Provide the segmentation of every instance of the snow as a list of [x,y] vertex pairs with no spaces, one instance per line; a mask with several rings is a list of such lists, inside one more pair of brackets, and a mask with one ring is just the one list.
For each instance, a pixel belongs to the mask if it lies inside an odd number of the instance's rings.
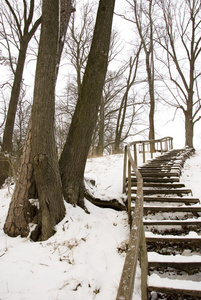
[[148,255],[148,260],[151,262],[163,261],[166,262],[192,262],[196,261],[197,262],[201,262],[201,255],[186,256],[182,255],[177,255],[179,254],[173,255],[162,255],[158,253],[154,252],[149,252]]
[[[56,234],[48,240],[43,242],[33,242],[28,238],[9,238],[3,231],[3,226],[6,218],[13,187],[6,186],[0,190],[0,264],[1,268],[0,277],[0,300],[36,300],[40,299],[47,300],[79,300],[83,299],[110,300],[116,299],[116,295],[125,257],[125,250],[129,235],[128,221],[126,212],[118,212],[114,210],[98,208],[86,200],[85,202],[90,214],[86,214],[81,208],[66,204],[66,216],[56,227]],[[123,155],[113,155],[100,158],[88,158],[85,174],[87,178],[95,180],[95,186],[92,191],[96,197],[107,200],[116,198],[122,201],[122,179]],[[199,177],[201,165],[201,151],[199,151],[191,158],[187,160],[181,180],[193,189],[193,195],[201,198],[201,191],[199,187]],[[136,300],[140,300],[140,271],[138,265],[134,296]],[[172,282],[165,281],[154,274],[149,277],[149,283],[156,280],[166,286]],[[180,281],[181,288],[186,284]]]
[[161,287],[172,288],[182,289],[191,290],[196,290],[200,291],[200,282],[187,281],[175,279],[174,280],[170,279],[166,279],[162,278],[156,274],[151,274],[153,275],[149,276],[148,284],[151,286],[155,286],[156,281],[157,282],[157,286]]

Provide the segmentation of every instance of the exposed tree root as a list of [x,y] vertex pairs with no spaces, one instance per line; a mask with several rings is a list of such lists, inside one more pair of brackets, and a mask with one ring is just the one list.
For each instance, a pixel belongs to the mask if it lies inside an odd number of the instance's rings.
[[104,208],[110,208],[119,211],[125,211],[126,209],[126,207],[120,203],[117,199],[107,200],[102,200],[93,196],[86,188],[85,190],[85,198],[93,204],[99,207]]

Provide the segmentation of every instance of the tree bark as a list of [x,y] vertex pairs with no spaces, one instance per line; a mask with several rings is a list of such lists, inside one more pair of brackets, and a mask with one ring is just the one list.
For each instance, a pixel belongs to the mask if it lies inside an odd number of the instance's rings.
[[185,145],[191,148],[193,148],[193,139],[194,131],[193,114],[193,88],[194,87],[190,88],[188,93],[187,108],[185,112],[184,111],[185,119]]
[[88,153],[90,146],[94,128],[96,124],[98,111],[107,69],[109,47],[115,0],[100,0],[99,5],[92,43],[85,72],[74,115],[73,116],[69,132],[60,160],[60,171],[62,182],[63,192],[65,200],[73,205],[78,205],[83,206],[84,192],[84,171]]
[[102,95],[100,103],[100,114],[99,127],[99,131],[98,138],[99,136],[98,143],[96,151],[96,154],[99,156],[103,156],[104,148],[104,130],[105,126],[104,122],[105,124],[104,111],[104,100]]
[[15,115],[16,115],[18,101],[20,93],[21,87],[22,78],[26,55],[28,44],[27,42],[21,42],[20,47],[18,59],[17,66],[15,73],[15,75],[12,89],[11,94],[7,116],[4,132],[3,139],[2,147],[2,151],[5,152],[11,153],[12,151],[12,138],[15,119]]
[[[34,175],[33,163],[31,143],[32,124],[30,119],[25,142],[23,149],[23,154],[21,160],[21,165],[19,171],[18,179],[16,183],[15,189],[12,197],[11,204],[9,208],[8,215],[4,227],[4,231],[10,236],[15,236],[19,235],[23,236],[27,236],[29,232],[29,222],[35,221],[34,222],[38,223],[36,212],[36,208],[30,205],[29,199],[34,199],[38,198],[38,195],[35,182]],[[37,240],[40,233],[40,229],[34,233],[32,233],[32,239]],[[67,23],[62,24],[62,28],[67,27],[69,19],[65,19]],[[57,57],[57,70],[56,74],[58,74],[58,64],[61,60]],[[65,30],[60,30],[60,34],[66,32]],[[63,48],[58,51],[61,56]],[[60,36],[60,40],[64,40],[65,38]],[[63,47],[63,44],[59,43],[59,47]],[[71,6],[69,5],[66,7],[70,8]],[[66,2],[66,0],[62,0],[62,1]],[[71,3],[71,0],[67,1]],[[33,220],[34,216],[36,218]]]
[[37,239],[42,240],[48,239],[54,232],[54,226],[65,216],[65,209],[62,196],[61,182],[59,172],[54,133],[55,101],[56,68],[57,60],[57,55],[59,24],[59,0],[53,0],[50,2],[47,0],[43,0],[41,33],[39,47],[36,71],[34,93],[32,116],[32,138],[31,142],[34,170],[34,174],[39,200],[39,215],[37,231]]
[[75,8],[72,5],[72,0],[60,0],[60,21],[59,40],[58,51],[57,60],[56,75],[58,75],[59,67],[62,54],[64,46],[65,40],[66,35],[69,22],[71,14],[74,12],[75,12]]
[[31,123],[30,121],[28,128],[26,136],[25,145],[23,149],[22,162],[19,171],[19,176],[11,201],[6,221],[4,225],[4,232],[10,236],[13,237],[20,235],[23,237],[27,236],[29,232],[29,223],[33,221],[33,219],[36,214],[37,210],[35,206],[32,206],[28,199],[35,198],[37,197],[36,193],[34,177],[33,176],[33,162],[31,158]]

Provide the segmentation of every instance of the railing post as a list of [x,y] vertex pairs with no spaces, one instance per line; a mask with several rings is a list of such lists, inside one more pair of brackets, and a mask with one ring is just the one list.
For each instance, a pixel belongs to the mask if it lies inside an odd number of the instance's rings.
[[151,146],[151,142],[150,145],[151,158],[153,158],[153,148],[155,149],[155,142],[153,142],[154,147],[152,147]]
[[141,276],[141,299],[143,300],[147,300],[148,298],[147,280],[148,276],[148,262],[147,251],[146,240],[145,236],[144,227],[142,223],[141,228],[140,246],[140,258]]
[[165,149],[166,147],[165,151],[168,151],[168,142],[166,137],[165,144]]
[[124,155],[124,159],[123,174],[123,193],[125,193],[126,189],[126,178],[127,164],[127,144],[125,147]]
[[145,143],[143,141],[142,145],[143,149],[143,163],[145,163],[145,158],[146,160],[145,155]]
[[130,225],[131,223],[131,163],[129,159],[128,161],[128,219]]
[[137,162],[137,146],[138,145],[134,144],[134,160],[137,166],[138,163]]
[[163,153],[163,145],[161,140],[160,142],[160,146],[161,150],[160,148],[161,152],[161,156]]

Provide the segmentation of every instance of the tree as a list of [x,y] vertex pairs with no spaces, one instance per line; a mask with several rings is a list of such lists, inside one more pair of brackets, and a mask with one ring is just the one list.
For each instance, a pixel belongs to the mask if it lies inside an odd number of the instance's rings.
[[[34,14],[35,6],[35,0],[30,0],[29,7],[27,4],[27,0],[23,1],[23,18],[21,15],[16,2],[12,3],[10,0],[5,0],[11,15],[9,20],[12,33],[12,27],[14,27],[16,36],[12,36],[15,41],[17,35],[19,39],[19,50],[17,62],[15,70],[12,64],[12,57],[9,46],[8,47],[11,66],[13,70],[14,74],[14,79],[12,87],[9,105],[7,115],[3,138],[2,151],[10,153],[12,152],[12,140],[14,124],[18,101],[20,93],[23,74],[24,67],[28,45],[31,39],[32,38],[41,22],[41,17],[36,20],[32,26]],[[9,43],[9,39],[5,36],[7,39],[7,44]],[[21,27],[23,23],[23,28]]]
[[193,132],[195,123],[199,121],[201,117],[199,114],[201,107],[201,101],[199,93],[200,80],[201,76],[199,63],[198,63],[201,51],[201,43],[200,30],[201,4],[199,0],[187,0],[176,3],[170,0],[168,1],[160,0],[159,3],[163,13],[164,26],[159,32],[157,40],[166,52],[167,57],[165,61],[161,59],[161,60],[168,70],[169,77],[173,85],[167,83],[167,77],[164,81],[170,92],[173,99],[173,104],[177,109],[181,109],[183,111],[185,119],[185,142],[186,146],[193,147]]
[[[71,21],[69,27],[69,32],[67,36],[66,43],[67,47],[66,50],[66,54],[75,70],[76,74],[77,94],[78,94],[81,88],[82,81],[84,72],[86,65],[90,49],[92,38],[94,25],[93,16],[93,12],[92,5],[87,2],[87,3],[83,5],[80,12],[80,16],[76,18],[75,14],[72,16]],[[77,22],[77,18],[79,18],[79,23]]]
[[32,113],[32,138],[31,142],[34,170],[34,178],[35,178],[39,201],[38,228],[39,239],[44,240],[48,239],[53,233],[54,226],[64,217],[65,209],[63,201],[61,185],[56,148],[54,132],[55,104],[56,64],[57,66],[57,52],[59,32],[59,0],[52,0],[51,3],[47,0],[43,0],[42,15],[43,19],[41,29],[41,35],[40,39],[36,71],[35,80],[34,95]]
[[114,153],[119,153],[120,151],[120,143],[127,138],[129,134],[130,128],[132,126],[134,115],[135,117],[135,102],[133,105],[133,112],[130,125],[124,137],[123,136],[123,130],[125,123],[126,114],[128,106],[129,92],[134,83],[136,79],[137,71],[138,67],[139,57],[142,46],[142,44],[140,44],[139,48],[135,57],[135,58],[130,57],[129,66],[129,70],[128,77],[126,83],[126,88],[121,101],[117,119],[115,134],[114,149]]
[[[23,1],[23,16],[21,16],[21,12],[16,1],[12,2],[8,0],[5,0],[9,12],[4,12],[5,17],[1,23],[4,37],[9,59],[8,59],[12,72],[13,70],[14,78],[11,91],[9,106],[7,113],[4,131],[2,144],[0,156],[0,187],[2,185],[9,174],[9,163],[7,157],[3,154],[6,152],[11,154],[12,150],[12,140],[15,120],[22,82],[24,66],[25,62],[28,45],[31,39],[32,38],[41,22],[41,17],[39,18],[32,24],[34,16],[35,4],[35,0],[30,0],[29,7],[26,0]],[[11,47],[10,43],[15,45],[19,51],[16,65],[16,69],[14,66]],[[4,23],[5,18],[9,24],[11,34],[6,32],[6,26]],[[10,42],[10,34],[13,40]],[[3,19],[3,16],[0,17]],[[19,42],[16,40],[19,39]]]
[[[54,22],[50,14],[52,9],[52,14],[57,14],[58,5],[55,0],[47,10],[48,2],[49,1],[45,0],[43,9],[46,9],[46,20],[45,29],[47,28],[46,38],[50,34],[50,39],[45,46],[43,40],[43,46],[46,50],[48,56],[42,57],[47,54],[41,48],[40,53],[41,56],[40,59],[43,69],[38,71],[37,77],[40,82],[41,75],[42,77],[47,63],[49,68],[50,61],[53,62],[51,72],[45,72],[44,76],[48,76],[48,80],[46,82],[42,79],[43,85],[36,86],[37,90],[35,96],[37,96],[36,103],[40,101],[39,88],[44,91],[40,93],[46,98],[45,101],[52,100],[51,105],[47,105],[46,109],[52,108],[48,113],[50,120],[47,120],[47,115],[44,116],[44,122],[50,121],[49,128],[45,127],[41,129],[40,137],[43,138],[42,144],[43,142],[44,151],[48,151],[48,142],[50,143],[49,148],[53,147],[50,154],[47,158],[48,159],[47,170],[47,174],[45,170],[44,176],[49,175],[44,181],[42,177],[42,182],[47,181],[47,184],[51,185],[50,191],[55,187],[55,183],[51,184],[51,180],[56,179],[59,194],[57,199],[59,205],[54,206],[54,200],[52,197],[53,193],[48,201],[47,197],[48,194],[45,195],[45,191],[46,187],[43,188],[40,182],[36,189],[36,183],[33,172],[34,160],[31,144],[37,143],[37,135],[34,141],[32,141],[32,117],[30,120],[26,136],[21,162],[18,179],[15,188],[11,201],[6,221],[4,225],[4,231],[10,236],[15,236],[20,235],[23,237],[28,235],[29,231],[29,223],[34,221],[37,225],[37,229],[33,231],[31,237],[33,240],[44,239],[53,233],[53,229],[54,223],[58,222],[62,217],[64,213],[64,209],[61,198],[61,186],[60,179],[58,176],[57,155],[55,158],[55,143],[52,130],[54,116],[54,93],[55,82],[58,71],[58,62],[61,58],[56,57],[56,65],[55,62],[55,47],[57,47],[56,30],[58,31],[57,16],[54,16]],[[30,203],[29,199],[36,199],[41,196],[42,205],[40,209],[40,213],[38,213],[36,207]],[[47,162],[46,157],[42,157],[45,152],[42,155],[35,153],[35,165],[40,162],[37,158],[40,157],[44,158],[41,163],[45,161]],[[63,21],[62,28],[67,27],[68,25],[69,18],[64,18]],[[60,30],[60,34],[59,41],[64,40],[66,36],[61,36],[66,30]],[[42,176],[42,170],[40,174],[40,165],[37,165],[38,179]],[[59,43],[61,50],[57,52],[57,55],[61,55],[63,48],[63,43]],[[73,10],[71,5],[64,6],[72,12]],[[47,86],[51,97],[45,95]],[[36,125],[38,129],[37,114],[36,112],[35,119]],[[35,152],[37,152],[42,149],[37,149],[37,145],[35,145]],[[51,25],[49,29],[47,25],[48,19]],[[44,87],[47,83],[51,79],[51,84]],[[55,170],[56,170],[56,174],[49,174]],[[48,47],[52,52],[52,57],[49,52]],[[48,139],[48,137],[50,128],[51,128],[51,133]],[[63,1],[67,1],[71,4],[71,0],[62,0]],[[38,103],[36,107],[42,105],[42,103]],[[54,45],[54,52],[52,48],[52,42]],[[48,202],[43,203],[46,198]],[[47,212],[49,208],[52,212]],[[40,126],[44,126],[43,125],[40,121]],[[44,225],[44,218],[47,219],[46,220]],[[46,132],[42,129],[46,128]],[[54,160],[51,164],[50,160]],[[69,11],[65,13],[68,15]],[[54,35],[50,32],[53,31]],[[48,170],[50,167],[50,173]],[[55,214],[53,211],[55,208]],[[40,68],[39,61],[38,64]]]
[[93,38],[87,64],[84,75],[80,92],[78,96],[78,100],[70,127],[68,136],[60,160],[60,170],[64,197],[66,201],[74,205],[78,204],[83,206],[84,192],[84,171],[88,153],[90,146],[93,133],[96,124],[98,111],[102,94],[102,90],[104,84],[108,61],[108,56],[110,40],[113,15],[115,0],[100,0],[97,15]]
[[138,34],[144,50],[145,56],[145,62],[147,77],[148,86],[149,102],[149,139],[154,139],[155,137],[154,112],[155,114],[155,93],[154,82],[155,78],[154,65],[154,25],[153,27],[154,22],[153,18],[154,0],[147,1],[141,0],[140,1],[134,0],[131,4],[131,2],[127,0],[132,9],[134,13],[134,19],[130,19],[124,16],[124,18],[136,24]]

